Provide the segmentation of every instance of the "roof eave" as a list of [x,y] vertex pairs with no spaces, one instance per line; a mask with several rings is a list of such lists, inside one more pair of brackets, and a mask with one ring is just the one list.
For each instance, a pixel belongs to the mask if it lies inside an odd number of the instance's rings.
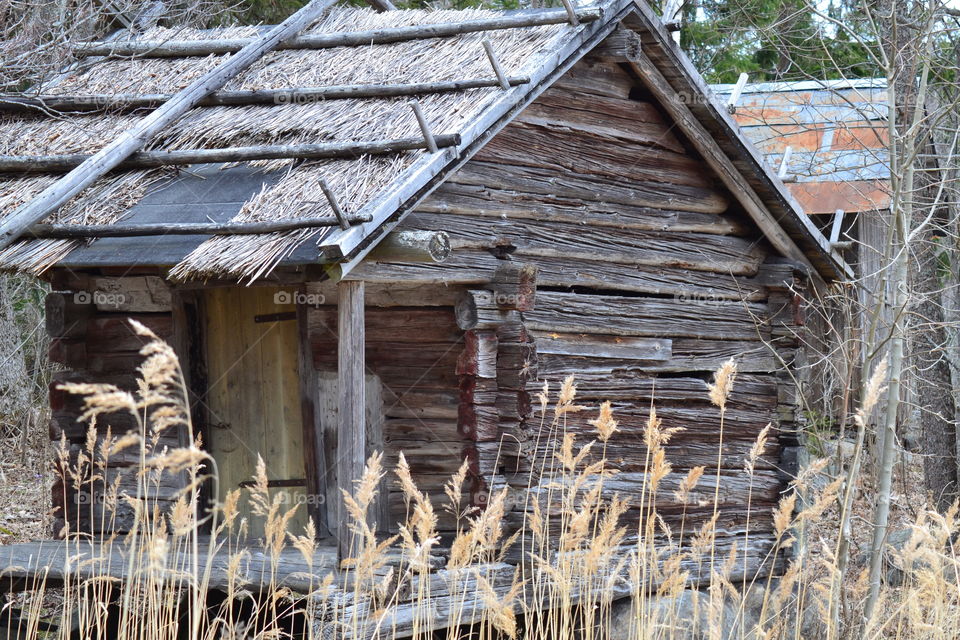
[[583,25],[581,31],[562,48],[545,57],[536,71],[530,74],[530,82],[504,91],[501,99],[461,133],[461,144],[424,157],[406,170],[401,179],[358,213],[372,216],[371,221],[345,231],[332,233],[321,246],[320,263],[333,263],[328,271],[332,279],[343,278],[411,211],[431,193],[453,172],[470,160],[476,152],[570,68],[611,33],[633,9],[633,0],[615,0],[600,7],[602,14],[600,19]]
[[787,234],[808,264],[823,278],[828,281],[853,277],[853,271],[803,211],[786,186],[766,164],[761,153],[740,132],[739,127],[725,108],[718,104],[702,78],[659,20],[648,6],[641,2],[633,2],[633,10],[626,21],[628,27],[641,35],[645,54],[661,72],[677,95],[686,95],[685,106],[712,135],[722,150],[746,179],[754,193],[763,203],[775,224]]

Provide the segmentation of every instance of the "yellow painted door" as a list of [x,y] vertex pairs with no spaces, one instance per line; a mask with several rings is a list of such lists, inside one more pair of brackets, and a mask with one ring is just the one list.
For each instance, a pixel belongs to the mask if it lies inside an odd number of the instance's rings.
[[[254,477],[258,453],[265,460],[267,477],[274,481],[304,480],[305,475],[298,368],[298,333],[296,320],[276,319],[276,314],[287,314],[294,311],[289,291],[268,287],[232,287],[207,290],[205,294],[205,339],[207,354],[208,394],[208,448],[217,462],[220,480],[220,497]],[[288,529],[301,535],[307,520],[304,486],[271,489],[271,497],[281,495],[285,509],[299,505]],[[240,504],[242,517],[248,517],[250,540],[263,536],[264,520],[252,514],[247,489]]]

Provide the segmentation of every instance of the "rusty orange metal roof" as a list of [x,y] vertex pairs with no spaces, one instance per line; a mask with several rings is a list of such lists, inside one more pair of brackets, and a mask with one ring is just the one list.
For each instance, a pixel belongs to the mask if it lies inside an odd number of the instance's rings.
[[[787,148],[792,149],[785,169],[789,189],[808,214],[832,213],[836,210],[861,211],[885,208],[889,205],[889,169],[886,92],[885,80],[880,79],[747,84],[743,89],[733,116],[745,136],[759,148],[769,166],[779,168]],[[734,85],[715,85],[710,88],[724,101],[733,91]]]

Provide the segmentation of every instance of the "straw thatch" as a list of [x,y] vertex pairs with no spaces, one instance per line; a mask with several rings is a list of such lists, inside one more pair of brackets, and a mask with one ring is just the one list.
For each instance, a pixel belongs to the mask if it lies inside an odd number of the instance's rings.
[[[490,79],[494,75],[481,43],[489,37],[507,75],[526,75],[576,29],[567,24],[502,30],[441,39],[425,39],[386,45],[272,52],[223,88],[227,90],[279,89],[368,83],[385,84]],[[214,148],[260,144],[295,144],[337,141],[364,141],[421,136],[420,129],[406,98],[341,100],[264,106],[205,107],[193,109],[151,142],[150,149]],[[254,163],[266,169],[286,171],[280,180],[247,201],[235,221],[273,220],[332,215],[317,185],[322,177],[330,184],[345,212],[356,213],[390,187],[425,152],[417,151],[388,156],[310,162],[268,161]],[[222,61],[222,55],[202,57],[172,58],[108,59],[44,89],[44,93],[65,95],[174,93]],[[100,112],[59,118],[32,115],[0,117],[0,154],[31,155],[94,152],[143,115]],[[175,278],[232,277],[245,280],[260,278],[305,241],[317,242],[333,231],[326,229],[257,236],[213,237],[203,243],[171,271]],[[60,222],[111,223],[121,218],[167,170],[118,173],[99,181],[53,217]],[[363,9],[335,9],[308,30],[312,33],[332,33],[494,17],[499,11],[399,11],[380,13]],[[418,98],[433,133],[459,133],[503,93],[500,88],[483,88]],[[78,244],[74,241],[25,241],[0,252],[0,265],[37,272],[48,268]],[[49,176],[8,179],[0,183],[0,207],[7,213],[54,180]],[[142,35],[147,40],[232,38],[253,36],[255,27],[206,31],[155,29]]]

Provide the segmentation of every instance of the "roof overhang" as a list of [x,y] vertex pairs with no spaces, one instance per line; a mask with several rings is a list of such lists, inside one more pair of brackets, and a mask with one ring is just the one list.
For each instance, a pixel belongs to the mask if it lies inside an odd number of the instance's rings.
[[676,117],[680,126],[771,242],[784,256],[808,265],[827,281],[852,277],[852,270],[807,215],[785,185],[765,162],[761,153],[742,133],[725,106],[720,105],[702,77],[672,38],[660,20],[645,3],[635,2],[632,11],[624,21],[624,25],[639,35],[641,43],[640,58],[646,69],[637,68],[642,80],[652,89],[655,83],[666,108]]
[[[584,25],[540,61],[527,84],[511,87],[460,132],[460,144],[422,157],[357,213],[370,216],[370,221],[328,234],[319,245],[307,242],[282,259],[281,265],[327,264],[331,278],[342,279],[411,211],[515,117],[583,57],[622,26],[637,34],[640,44],[634,59],[625,61],[636,70],[638,79],[648,86],[772,244],[785,257],[808,266],[826,280],[844,279],[853,273],[805,213],[784,184],[764,162],[761,154],[741,133],[735,121],[720,104],[648,5],[634,0],[615,0],[602,5],[602,18]],[[70,254],[59,264],[76,267],[135,259],[132,251],[124,257],[116,251],[122,243],[103,239]],[[226,219],[244,198],[244,194],[212,194],[209,199],[212,208],[203,215],[208,219]],[[177,252],[197,246],[203,239],[187,235],[168,248],[167,263],[178,259]],[[262,186],[262,176],[245,176],[243,189]],[[162,205],[155,211],[144,201],[142,215],[161,215]],[[194,188],[188,183],[169,186],[175,191]],[[134,215],[124,222],[149,221]],[[166,197],[161,192],[156,194],[158,207]]]
[[637,64],[638,77],[656,93],[687,135],[776,249],[786,257],[806,266],[828,281],[852,277],[853,271],[810,219],[788,189],[764,161],[761,153],[741,134],[739,127],[723,106],[719,105],[706,83],[651,9],[643,2],[619,0],[603,7],[603,19],[591,24],[554,56],[554,64],[543,64],[529,85],[508,91],[500,102],[462,133],[462,145],[424,159],[407,173],[407,180],[366,211],[374,219],[347,231],[332,234],[321,248],[324,261],[334,264],[329,271],[334,279],[345,278],[375,245],[451,173],[470,159],[473,154],[567,70],[622,25],[638,34],[642,43],[640,55],[649,62],[650,69]]

